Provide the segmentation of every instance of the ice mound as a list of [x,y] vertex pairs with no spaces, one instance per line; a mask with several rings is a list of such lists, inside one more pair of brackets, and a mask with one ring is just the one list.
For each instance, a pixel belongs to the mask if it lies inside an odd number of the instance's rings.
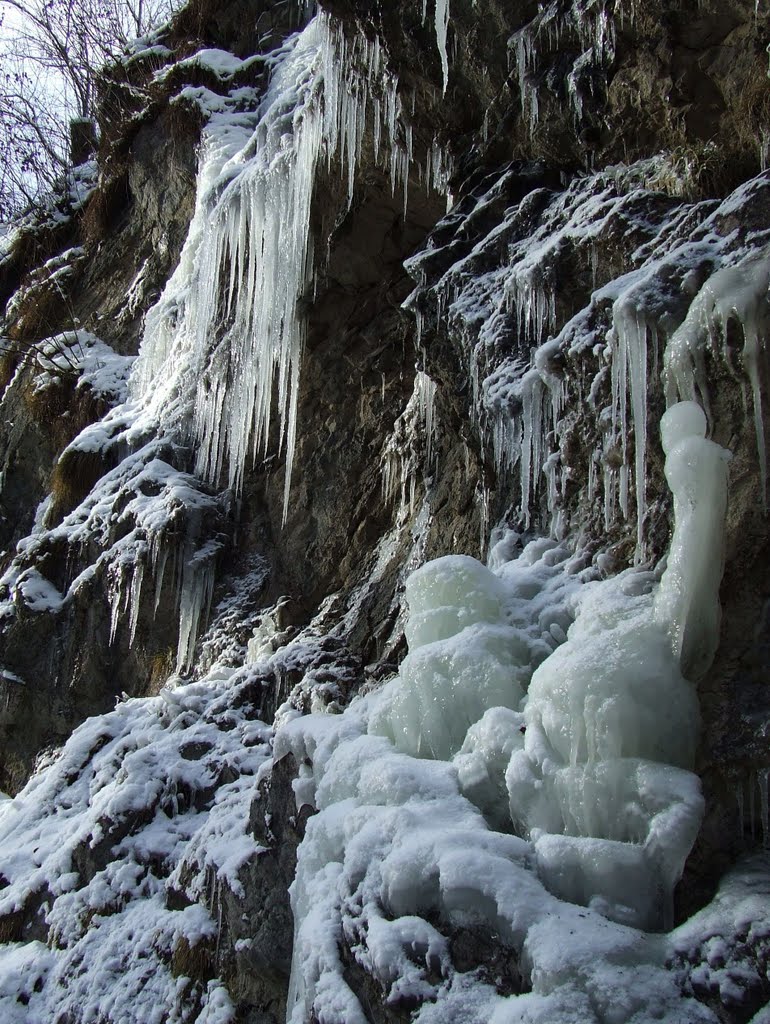
[[698,831],[703,810],[698,783],[692,773],[699,718],[696,692],[686,676],[700,675],[709,666],[718,642],[718,589],[722,571],[722,541],[729,453],[705,438],[706,420],[700,406],[687,402],[674,405],[661,422],[667,479],[674,495],[675,525],[667,567],[659,583],[647,593],[627,593],[630,576],[588,587],[568,639],[533,675],[524,711],[525,731],[522,749],[513,753],[507,773],[512,819],[534,839],[540,875],[551,890],[574,902],[588,903],[596,897],[609,915],[651,929],[671,922],[671,896]]
[[[705,438],[706,416],[694,403],[680,403],[668,410],[661,424],[668,480],[674,496],[675,523],[667,569],[662,573],[631,571],[606,581],[554,541],[535,540],[513,559],[519,538],[510,533],[496,539],[487,568],[472,558],[451,556],[423,565],[407,582],[409,653],[398,676],[379,691],[358,699],[341,715],[287,715],[275,739],[275,757],[291,752],[301,769],[295,788],[298,805],[309,802],[320,811],[309,822],[291,895],[296,929],[289,1017],[293,1024],[332,1011],[351,1023],[367,1019],[345,976],[344,949],[380,983],[388,1003],[407,997],[423,1003],[415,1020],[584,1022],[715,1021],[710,1010],[684,997],[666,963],[672,952],[668,938],[646,934],[669,924],[672,893],[700,825],[703,805],[698,778],[691,772],[698,729],[698,704],[692,680],[709,666],[718,638],[722,537],[729,453]],[[455,970],[441,931],[481,924],[513,950],[521,973],[521,992],[506,995]],[[406,955],[413,967],[403,976],[393,965]]]
[[[575,575],[561,571],[570,556],[567,550],[547,541],[542,564],[532,567],[544,545],[537,540],[522,553],[524,576],[505,579],[469,556],[447,556],[428,563],[410,576],[405,587],[409,616],[405,631],[410,650],[401,667],[400,678],[370,722],[369,731],[387,736],[399,750],[419,757],[450,758],[463,746],[468,730],[491,708],[518,710],[534,668],[550,653],[571,617],[565,602],[580,581],[577,562]],[[554,578],[560,580],[561,594],[529,627],[521,612]]]

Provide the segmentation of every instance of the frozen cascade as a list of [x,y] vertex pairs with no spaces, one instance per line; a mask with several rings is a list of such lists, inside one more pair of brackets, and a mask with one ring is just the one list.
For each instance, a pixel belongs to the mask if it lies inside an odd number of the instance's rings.
[[[525,707],[526,732],[521,750],[514,754],[507,772],[512,814],[533,836],[541,877],[563,898],[586,903],[597,896],[610,916],[647,928],[671,923],[668,902],[698,830],[702,808],[697,777],[691,775],[698,726],[697,698],[689,680],[698,679],[711,664],[719,636],[718,588],[721,580],[728,452],[704,438],[707,418],[695,403],[679,403],[666,412],[661,425],[668,481],[674,495],[675,528],[666,569],[659,584],[637,591],[644,574],[625,576],[589,590],[567,642],[533,675]],[[665,704],[668,712],[662,722],[659,708]]]
[[[341,715],[288,716],[276,737],[276,758],[291,750],[301,767],[296,799],[321,811],[309,821],[292,893],[296,929],[289,1020],[298,1024],[313,1010],[320,1019],[333,998],[351,1023],[366,1018],[345,982],[338,943],[345,940],[368,952],[376,977],[380,933],[370,922],[386,917],[407,943],[421,919],[430,909],[451,920],[482,916],[524,957],[533,993],[505,998],[491,992],[479,1019],[568,1024],[579,1007],[580,1021],[713,1021],[710,1011],[675,994],[663,970],[668,943],[637,931],[668,924],[670,895],[700,825],[703,805],[698,778],[691,772],[699,717],[692,680],[708,667],[718,637],[718,588],[729,453],[705,438],[706,418],[697,404],[673,405],[661,422],[668,480],[675,497],[675,529],[664,575],[630,570],[607,582],[553,540],[534,541],[515,559],[516,533],[497,538],[487,569],[471,557],[449,556],[424,565],[407,580],[409,653],[396,680],[355,702]],[[430,998],[452,1007],[451,983],[432,988]],[[409,982],[425,998],[429,981],[419,970]],[[645,978],[639,993],[628,989],[628,968]],[[567,927],[577,936],[568,951],[557,938]],[[511,818],[526,839],[488,830],[510,828]],[[435,1020],[426,1009],[416,1019]]]
[[229,487],[239,492],[248,460],[266,453],[269,444],[274,388],[277,393],[278,447],[286,453],[284,519],[287,515],[296,435],[297,393],[305,326],[298,306],[313,281],[313,255],[309,230],[311,201],[317,166],[324,154],[329,165],[336,156],[343,166],[351,199],[370,109],[373,113],[376,155],[390,166],[393,187],[406,184],[413,155],[408,127],[403,124],[397,77],[388,72],[380,43],[359,35],[349,40],[335,21],[321,14],[309,24],[275,68],[255,126],[235,128],[214,123],[205,131],[195,215],[179,266],[149,317],[133,380],[133,393],[162,421],[178,423],[189,419],[197,451],[196,471],[215,485],[226,467]]
[[[216,487],[226,470],[228,487],[238,493],[248,461],[268,452],[274,403],[277,407],[279,453],[285,450],[284,520],[288,509],[296,435],[297,397],[305,324],[298,307],[313,282],[313,255],[309,227],[313,188],[320,161],[340,159],[350,201],[369,117],[373,122],[374,157],[390,171],[393,190],[402,185],[406,202],[408,174],[413,157],[409,127],[403,123],[397,77],[389,71],[380,41],[360,34],[347,38],[335,20],[320,14],[278,55],[266,95],[256,113],[215,112],[204,131],[194,214],[180,261],[156,306],[148,313],[143,343],[130,380],[130,392],[139,409],[139,423],[162,433],[193,435],[197,473]],[[178,669],[189,666],[200,621],[210,601],[214,564],[211,550],[185,551],[175,571],[180,617]],[[111,602],[113,638],[124,613],[135,631],[147,552],[155,581],[157,607],[164,579],[165,554],[151,532],[139,558],[122,558],[112,571]],[[417,396],[430,460],[433,434],[433,392],[427,377]],[[446,162],[434,142],[427,164],[427,187],[446,187]]]
[[[255,129],[223,132],[215,126],[205,134],[195,213],[179,266],[156,307],[150,312],[133,382],[135,394],[160,416],[187,416],[194,409],[193,433],[197,443],[197,471],[216,483],[226,463],[229,486],[238,491],[250,451],[254,457],[267,446],[273,390],[277,381],[280,447],[286,446],[286,509],[288,501],[294,442],[297,385],[304,330],[296,305],[309,283],[308,221],[313,180],[322,140],[323,114],[318,93],[321,76],[321,33],[317,20],[299,36],[292,51],[276,68]],[[223,268],[227,274],[224,288],[219,287]]]
[[[405,304],[426,330],[431,318],[462,341],[471,385],[470,412],[496,471],[497,499],[512,492],[511,510],[521,522],[562,538],[572,523],[603,518],[606,533],[616,533],[632,521],[636,527],[635,562],[643,565],[650,557],[651,522],[648,513],[648,461],[658,459],[646,408],[663,392],[667,406],[680,399],[699,401],[711,418],[708,377],[717,367],[740,380],[752,413],[761,474],[766,485],[762,367],[770,321],[767,233],[764,228],[751,249],[724,225],[738,211],[745,220],[769,188],[767,176],[759,175],[719,203],[687,203],[651,195],[645,188],[667,169],[656,159],[578,179],[563,190],[544,189],[535,172],[532,191],[507,209],[504,223],[485,233],[475,228],[488,206],[499,201],[529,169],[502,172],[447,215],[424,250],[405,262],[416,288]],[[629,272],[602,282],[595,278],[597,251],[628,237],[625,225],[633,225]],[[554,305],[554,284],[577,265],[594,284],[583,293],[573,311]],[[574,459],[574,408],[579,407],[588,430],[579,443],[593,450],[586,479]],[[440,274],[436,276],[437,247],[447,254]]]

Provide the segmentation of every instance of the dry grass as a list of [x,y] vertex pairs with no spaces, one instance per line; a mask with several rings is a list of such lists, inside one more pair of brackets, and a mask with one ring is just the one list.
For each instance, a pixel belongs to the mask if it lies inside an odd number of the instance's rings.
[[719,179],[723,172],[723,158],[717,146],[712,143],[693,142],[688,144],[683,143],[661,154],[658,169],[646,182],[648,188],[679,198],[694,200],[716,193]]
[[186,977],[204,984],[216,977],[216,952],[211,939],[202,939],[194,945],[190,944],[189,940],[182,936],[177,942],[172,954],[171,965],[171,972],[174,977]]
[[4,392],[12,380],[21,361],[21,353],[14,347],[4,349],[0,355],[0,395]]
[[23,909],[0,916],[0,943],[14,942],[18,942],[22,940],[25,915]]
[[150,662],[146,691],[145,695],[154,696],[158,694],[168,680],[169,676],[173,673],[175,666],[175,652],[170,647],[168,650],[155,654]]
[[85,452],[67,449],[62,454],[53,470],[50,482],[51,505],[48,517],[50,525],[57,524],[70,512],[78,506],[108,469],[101,454],[97,452]]

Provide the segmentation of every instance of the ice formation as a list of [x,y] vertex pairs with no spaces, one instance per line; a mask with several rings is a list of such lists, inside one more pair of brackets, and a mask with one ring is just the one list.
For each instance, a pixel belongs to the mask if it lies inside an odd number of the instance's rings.
[[435,31],[441,61],[443,81],[443,92],[446,93],[449,74],[449,66],[447,50],[447,34],[450,16],[450,0],[435,0]]
[[284,517],[288,509],[296,434],[297,390],[306,325],[299,306],[312,287],[314,258],[310,228],[310,207],[317,170],[322,158],[342,164],[350,202],[368,124],[372,124],[374,159],[389,164],[393,189],[402,184],[406,203],[409,170],[413,157],[410,125],[403,121],[397,77],[387,70],[386,56],[377,38],[370,40],[361,33],[348,39],[336,21],[320,14],[293,40],[276,66],[254,125],[241,115],[239,124],[214,118],[205,132],[195,215],[179,266],[156,307],[150,313],[133,383],[134,395],[164,418],[184,419],[195,409],[191,427],[196,449],[196,471],[215,485],[226,468],[228,487],[239,492],[248,460],[267,452],[275,399],[278,417],[278,446],[286,457]]
[[[359,31],[348,38],[335,20],[321,13],[266,59],[272,70],[268,90],[259,104],[252,89],[236,88],[223,97],[198,88],[183,90],[183,98],[198,103],[205,117],[194,214],[178,266],[146,320],[142,344],[125,393],[129,361],[113,355],[99,340],[81,331],[46,340],[33,353],[39,364],[35,387],[46,388],[62,368],[72,369],[94,394],[123,404],[71,443],[61,460],[75,460],[84,454],[119,461],[82,504],[55,526],[48,522],[24,544],[3,579],[2,615],[14,615],[17,605],[35,610],[64,608],[99,568],[106,574],[111,614],[110,640],[114,641],[124,620],[133,643],[143,591],[152,584],[156,610],[170,582],[179,614],[178,671],[189,670],[198,632],[208,613],[220,541],[202,540],[202,521],[227,514],[229,495],[212,493],[224,485],[237,494],[250,459],[265,455],[273,442],[285,455],[284,519],[288,511],[295,444],[299,373],[306,326],[300,307],[313,286],[314,261],[310,209],[318,169],[341,169],[351,203],[357,167],[370,132],[373,159],[390,172],[392,188],[403,187],[406,204],[409,174],[414,158],[411,129],[403,111],[397,78],[389,69],[382,44]],[[61,587],[46,581],[31,564],[45,551],[66,543],[83,555],[95,535],[106,545],[98,561]],[[415,410],[427,440],[426,471],[432,459],[435,384],[419,372],[415,386]],[[203,64],[225,84],[245,63],[222,51],[205,50],[181,64]],[[435,142],[426,155],[426,187],[444,187],[447,167]],[[82,251],[70,250],[43,268],[46,279],[69,272]],[[180,443],[192,447],[195,476],[174,466]],[[403,491],[414,488],[416,467],[399,467]]]
[[[655,228],[630,169],[580,179],[560,192],[535,187],[467,257],[451,265],[435,290],[436,322],[448,317],[467,344],[473,406],[501,477],[518,474],[520,523],[541,527],[535,506],[543,498],[554,538],[569,533],[560,503],[572,470],[562,459],[569,403],[563,361],[589,350],[605,362],[595,381],[584,381],[599,439],[587,472],[588,501],[602,500],[608,531],[617,512],[636,519],[638,561],[644,560],[649,391],[661,352],[668,405],[661,428],[676,525],[663,572],[629,571],[610,581],[566,543],[544,538],[525,545],[513,530],[495,537],[487,564],[453,555],[423,565],[406,581],[408,653],[396,678],[337,715],[345,688],[311,666],[301,676],[314,713],[302,716],[290,700],[280,711],[274,758],[292,752],[300,769],[294,795],[319,811],[309,822],[292,893],[296,930],[289,1013],[292,1024],[327,1013],[352,1024],[367,1020],[345,977],[344,946],[383,988],[388,1001],[419,1000],[416,1022],[634,1024],[715,1022],[711,1010],[683,996],[667,961],[688,956],[711,928],[735,934],[737,923],[707,916],[670,937],[648,933],[671,925],[671,893],[697,833],[704,805],[693,766],[699,712],[693,684],[708,668],[717,646],[728,452],[707,439],[707,361],[718,347],[729,364],[735,323],[740,327],[764,486],[767,478],[759,362],[770,315],[768,253],[749,255],[710,227],[734,203],[666,210]],[[275,439],[286,460],[284,517],[289,507],[306,294],[314,288],[310,206],[319,167],[341,166],[349,203],[366,145],[406,196],[414,138],[379,40],[345,35],[321,15],[274,57],[270,87],[256,114],[199,89],[187,93],[208,108],[195,214],[179,268],[151,312],[128,401],[74,441],[64,455],[122,453],[88,498],[56,525],[45,508],[4,579],[2,615],[63,609],[102,570],[108,582],[113,640],[125,623],[132,642],[149,580],[157,607],[171,584],[179,611],[178,672],[188,671],[212,595],[219,544],[204,526],[227,514],[228,495],[212,493],[224,482],[237,493],[249,466]],[[246,829],[255,775],[267,763],[269,730],[232,700],[251,675],[215,664],[202,680],[87,723],[14,804],[0,804],[0,841],[20,844],[0,899],[0,912],[15,914],[44,897],[53,944],[25,943],[3,951],[0,1005],[16,1015],[16,992],[29,994],[30,1013],[58,1005],[77,964],[92,955],[96,985],[75,980],[67,1001],[124,998],[148,959],[158,972],[132,1013],[144,1023],[179,995],[166,963],[179,942],[215,942],[217,922],[202,906],[171,912],[165,898],[179,885],[191,899],[207,898],[212,878],[238,892],[241,869],[261,852]],[[583,73],[611,58],[615,32],[604,3],[547,4],[514,41],[523,107],[536,123],[538,48],[570,30],[584,47],[567,80],[574,112],[583,115]],[[418,475],[428,484],[436,453],[436,384],[418,368],[411,398],[383,455],[385,494],[400,501],[399,525],[415,518],[413,560],[420,561],[431,509],[427,495],[416,515]],[[640,239],[626,277],[594,286],[590,306],[561,323],[554,284],[565,251],[592,251],[615,221]],[[127,366],[91,336],[72,331],[39,346],[36,386],[45,390],[74,365],[81,383],[111,402],[123,401]],[[480,922],[493,929],[521,966],[523,989],[510,996],[455,969],[440,925],[460,929]],[[53,585],[35,566],[56,545],[84,550],[98,538],[104,553],[75,578]],[[269,663],[289,635],[280,629],[280,604],[260,617],[243,659]],[[351,601],[341,628],[347,628],[366,589],[378,588],[397,548],[398,528],[381,540],[371,574]],[[77,851],[112,841],[116,859],[86,880],[74,878]],[[229,1021],[234,1011],[222,984],[198,994],[208,1023]],[[186,759],[186,743],[207,743],[237,777],[212,790],[216,759]],[[447,91],[449,0],[435,0],[435,32]],[[447,182],[446,155],[435,142],[424,157],[426,187]],[[194,57],[226,81],[243,63],[219,50]],[[175,467],[177,443],[192,438],[199,478]],[[479,197],[472,214],[505,197],[505,177]],[[101,949],[85,925],[104,909]],[[735,891],[745,921],[744,875],[724,887]],[[517,326],[517,347],[503,345],[509,314]],[[494,270],[477,271],[491,251],[505,254]],[[125,835],[104,835],[104,820],[127,826]],[[443,223],[465,231],[467,209]],[[139,813],[152,817],[146,833],[130,824]],[[243,587],[258,588],[265,577],[259,568]],[[766,773],[761,826],[768,833]],[[409,265],[420,283],[419,256]]]
[[412,394],[403,412],[395,422],[381,459],[383,492],[386,499],[393,502],[398,497],[398,507],[402,518],[415,510],[419,480],[428,481],[434,468],[437,423],[436,404],[436,384],[423,370],[416,370]]
[[770,252],[765,250],[751,254],[734,265],[721,268],[709,276],[693,300],[684,321],[672,336],[665,353],[665,381],[668,400],[672,401],[679,397],[690,399],[700,398],[708,407],[709,395],[705,365],[706,353],[711,345],[721,346],[725,359],[729,362],[730,350],[729,331],[731,322],[735,323],[743,335],[742,364],[750,386],[763,495],[767,502],[767,460],[762,408],[760,364],[770,323]]
[[574,0],[566,4],[555,2],[539,4],[537,15],[513,35],[508,44],[517,73],[522,114],[531,131],[535,130],[539,117],[539,65],[543,55],[566,50],[565,39],[574,38],[578,44],[580,52],[565,77],[569,101],[578,120],[582,118],[585,93],[592,91],[595,72],[603,70],[614,57],[616,32],[613,13],[604,0]]
[[[670,898],[700,825],[703,807],[699,781],[692,771],[699,710],[692,681],[711,663],[718,636],[718,594],[729,453],[705,438],[706,420],[699,406],[685,401],[670,408],[661,421],[667,478],[674,494],[675,524],[668,564],[662,576],[633,570],[605,582],[553,541],[533,542],[511,561],[516,535],[500,538],[490,552],[491,569],[470,558],[451,555],[417,569],[407,582],[409,652],[397,677],[376,694],[357,700],[342,716],[289,717],[276,738],[276,758],[291,750],[301,768],[296,801],[318,807],[301,848],[292,896],[296,925],[290,1020],[295,1024],[335,1006],[348,1022],[366,1019],[343,977],[338,943],[353,945],[388,991],[387,947],[395,941],[434,952],[443,980],[431,982],[417,966],[397,979],[398,993],[429,995],[437,1006],[424,1006],[416,1020],[428,1022],[453,1008],[457,984],[443,958],[441,934],[417,935],[428,910],[453,923],[483,919],[524,958],[533,990],[505,1011],[506,998],[487,991],[464,1020],[573,1021],[575,1000],[583,1021],[713,1020],[710,1011],[675,997],[661,971],[669,946],[632,929],[656,930],[671,923]],[[639,1016],[639,997],[618,980],[629,968],[644,975],[646,1016]],[[568,952],[556,936],[568,923],[578,936]],[[586,967],[601,946],[601,965]],[[490,830],[519,831],[521,838]]]
[[[715,364],[743,382],[752,407],[762,478],[766,479],[760,359],[768,329],[767,230],[754,226],[751,246],[727,224],[739,209],[745,213],[762,202],[769,183],[763,175],[743,185],[723,201],[688,204],[648,190],[668,169],[657,159],[575,180],[564,189],[544,187],[538,165],[524,165],[493,176],[442,221],[426,247],[405,263],[417,287],[404,305],[416,314],[423,330],[447,330],[463,344],[470,383],[470,409],[503,487],[514,486],[511,507],[519,521],[561,538],[569,532],[571,517],[583,523],[601,508],[605,532],[612,533],[622,522],[636,522],[636,562],[643,565],[649,558],[648,477],[651,443],[647,409],[661,390],[668,405],[680,399],[698,400],[710,416],[709,376]],[[594,284],[569,315],[554,305],[554,282],[576,274],[576,268]],[[596,279],[597,251],[625,245],[632,270],[605,282]],[[508,204],[503,221],[487,232],[478,228],[488,210],[531,179],[525,198]],[[581,408],[581,447],[592,450],[586,475],[571,464],[576,402]]]
[[671,924],[670,898],[698,830],[702,809],[698,780],[688,771],[693,767],[698,720],[697,699],[690,680],[699,678],[712,662],[719,636],[718,590],[723,567],[722,540],[725,514],[728,452],[705,439],[706,419],[699,406],[685,402],[671,406],[661,422],[667,479],[674,495],[675,526],[666,571],[648,593],[632,593],[640,578],[632,576],[595,586],[585,599],[567,640],[533,675],[524,711],[526,729],[521,751],[513,754],[507,773],[512,817],[524,825],[533,839],[541,876],[552,890],[569,900],[586,903],[597,898],[611,916],[648,928]]

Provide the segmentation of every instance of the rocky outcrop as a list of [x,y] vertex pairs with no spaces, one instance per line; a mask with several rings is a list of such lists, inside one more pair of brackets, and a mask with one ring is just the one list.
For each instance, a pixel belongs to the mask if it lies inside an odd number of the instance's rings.
[[[393,674],[405,651],[402,598],[405,575],[427,559],[455,552],[483,556],[506,528],[511,555],[533,537],[547,535],[574,548],[602,579],[633,565],[649,572],[667,551],[672,519],[656,425],[668,401],[697,397],[708,409],[711,437],[732,451],[721,643],[713,666],[699,684],[702,726],[698,766],[708,810],[676,895],[679,921],[708,904],[721,876],[744,854],[767,842],[767,519],[762,447],[768,429],[764,346],[770,315],[761,274],[768,252],[770,92],[766,71],[770,16],[750,0],[720,6],[695,0],[525,3],[451,0],[445,63],[433,4],[322,0],[347,60],[349,95],[369,97],[356,156],[327,140],[312,183],[311,226],[315,270],[295,309],[304,326],[289,500],[283,507],[288,444],[278,428],[248,463],[240,489],[199,470],[194,416],[138,421],[125,386],[150,311],[180,261],[195,209],[200,139],[219,116],[252,127],[281,44],[308,15],[307,5],[235,0],[223,5],[194,0],[157,41],[104,72],[99,167],[59,201],[60,214],[27,217],[0,257],[0,291],[8,301],[3,326],[0,666],[0,788],[47,787],[45,813],[72,814],[64,859],[49,859],[32,881],[17,863],[1,869],[0,936],[23,946],[29,988],[69,991],[60,1021],[80,1021],[87,989],[73,983],[96,917],[109,918],[115,944],[127,946],[140,900],[159,900],[145,954],[160,979],[152,995],[128,949],[117,967],[101,960],[100,985],[144,992],[184,1020],[279,1021],[286,1012],[293,938],[288,891],[312,801],[302,802],[303,769],[289,754],[270,768],[270,727],[311,711],[337,712]],[[369,1020],[402,1020],[470,977],[504,995],[530,991],[533,982],[513,940],[476,921],[451,921],[425,912],[442,956],[410,952],[419,994],[393,995],[373,967],[365,930],[341,938],[342,973]],[[767,996],[766,940],[756,931],[728,943],[732,975],[697,931],[679,944],[670,968],[682,990],[728,1022],[749,1020]],[[144,783],[137,734],[185,767],[157,791]],[[735,269],[758,284],[755,297],[719,306],[717,273]],[[144,789],[132,802],[119,787],[100,803],[95,796],[129,756]],[[710,281],[715,301],[685,338],[686,317]],[[64,754],[41,776],[32,772],[80,726]],[[93,1002],[102,1021],[121,1021],[118,1011]],[[121,869],[137,875],[131,896],[118,878]],[[45,830],[32,814],[23,828]]]

